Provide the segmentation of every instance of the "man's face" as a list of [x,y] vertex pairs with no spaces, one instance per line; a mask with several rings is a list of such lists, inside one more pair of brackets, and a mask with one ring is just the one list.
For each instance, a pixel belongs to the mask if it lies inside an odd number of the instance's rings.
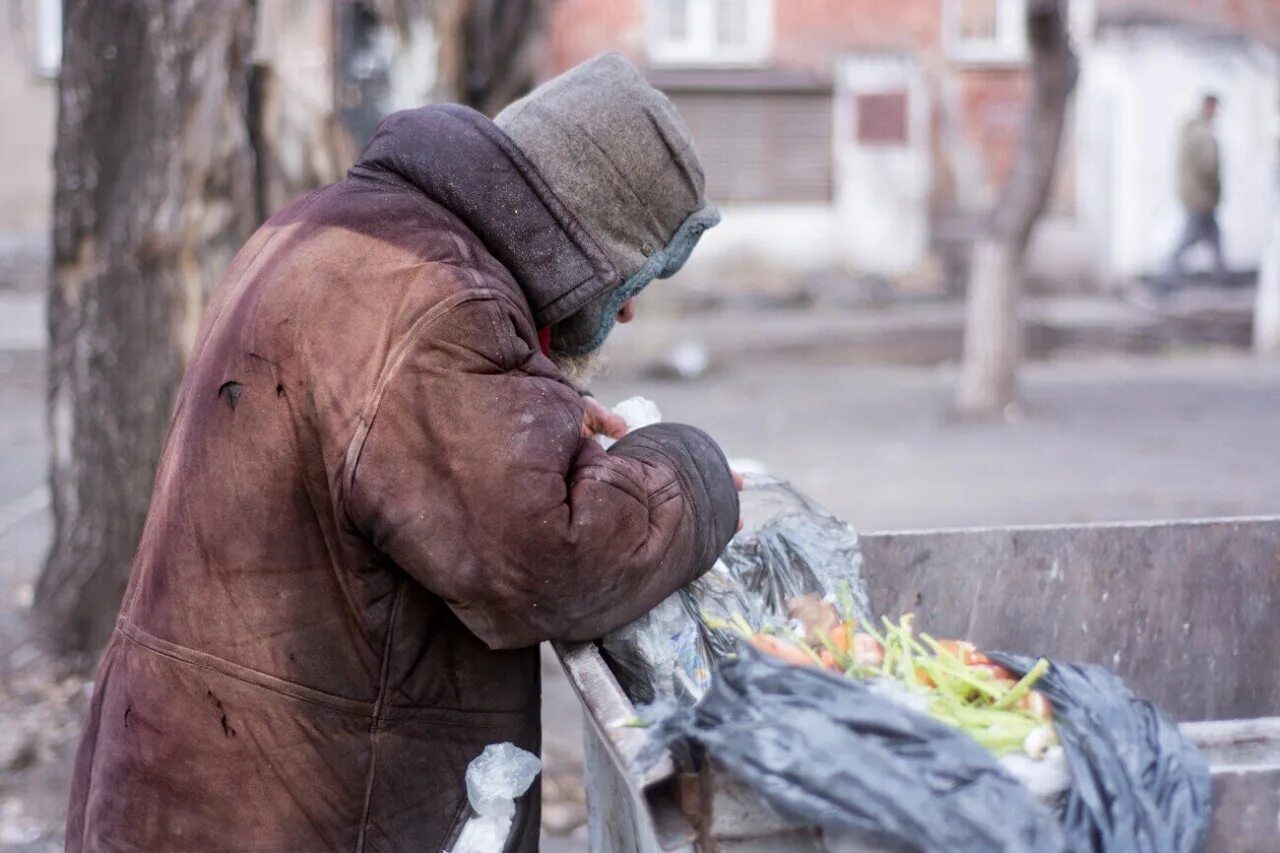
[[1218,104],[1216,99],[1205,99],[1203,106],[1203,112],[1205,119],[1211,122],[1214,120],[1216,113]]
[[634,298],[625,301],[619,310],[616,317],[616,321],[623,324],[628,323],[634,318],[634,311],[633,306]]
[[[571,381],[580,386],[585,385],[599,373],[605,364],[600,349],[585,355],[577,356],[560,355],[553,352],[551,358],[557,366]],[[627,299],[616,314],[616,322],[623,324],[631,322],[634,318],[634,299]]]

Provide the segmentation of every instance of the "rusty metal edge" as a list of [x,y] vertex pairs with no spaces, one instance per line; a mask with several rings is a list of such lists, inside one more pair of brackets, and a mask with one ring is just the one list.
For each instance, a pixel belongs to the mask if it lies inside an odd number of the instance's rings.
[[676,768],[669,752],[663,751],[657,761],[642,769],[636,768],[634,761],[646,738],[643,730],[620,725],[636,716],[635,708],[593,643],[573,643],[553,642],[553,648],[571,685],[588,713],[588,718],[620,768],[627,769],[628,777],[638,783],[635,793],[642,796],[645,789],[674,777]]
[[664,749],[655,761],[643,768],[637,768],[634,759],[647,739],[642,730],[618,724],[635,717],[635,707],[623,690],[594,643],[569,643],[554,641],[552,647],[569,681],[585,710],[588,723],[596,738],[619,770],[636,805],[647,809],[657,845],[664,850],[691,850],[698,831],[682,810],[679,796],[673,793],[680,785],[676,766],[669,752]]

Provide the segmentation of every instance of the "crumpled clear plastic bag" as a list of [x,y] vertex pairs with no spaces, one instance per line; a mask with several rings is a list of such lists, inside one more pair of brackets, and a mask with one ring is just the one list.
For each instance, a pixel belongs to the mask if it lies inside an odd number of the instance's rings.
[[831,597],[846,590],[857,619],[868,619],[870,609],[861,575],[862,558],[855,530],[800,493],[787,481],[765,475],[749,476],[740,500],[744,526],[709,572],[659,604],[652,612],[601,639],[602,650],[624,689],[635,703],[649,703],[666,697],[693,702],[706,691],[714,664],[735,650],[737,637],[717,627],[737,614],[754,626],[786,620],[787,601],[809,592]]
[[488,745],[468,766],[465,777],[471,814],[449,853],[491,853],[505,849],[515,815],[517,799],[525,793],[541,770],[541,763],[538,757],[508,742]]

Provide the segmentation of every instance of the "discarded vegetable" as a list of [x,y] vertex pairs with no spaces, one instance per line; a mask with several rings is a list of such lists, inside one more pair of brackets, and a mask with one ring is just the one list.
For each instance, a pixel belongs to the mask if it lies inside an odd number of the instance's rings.
[[824,668],[850,678],[880,681],[918,697],[928,715],[961,729],[996,754],[1020,751],[1033,758],[1042,758],[1058,742],[1052,727],[1052,708],[1047,698],[1033,687],[1051,665],[1042,658],[1020,679],[981,653],[972,643],[962,640],[940,640],[914,632],[912,615],[904,615],[896,624],[886,619],[881,634],[870,626],[859,626],[847,609],[843,614],[831,602],[810,594],[794,600],[788,606],[789,625],[754,628],[736,614],[730,626],[756,649],[792,665]]

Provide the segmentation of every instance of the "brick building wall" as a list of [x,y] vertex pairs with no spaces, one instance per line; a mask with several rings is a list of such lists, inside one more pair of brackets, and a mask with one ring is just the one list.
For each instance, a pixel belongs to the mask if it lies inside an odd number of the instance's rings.
[[983,152],[984,179],[989,186],[1001,186],[1010,171],[1020,138],[1029,83],[1028,75],[1024,71],[998,68],[972,68],[958,72],[960,95],[958,110],[965,138]]
[[1244,34],[1280,49],[1280,0],[1096,0],[1099,19],[1105,21],[1161,20],[1183,22],[1232,33]]
[[550,28],[547,76],[552,76],[603,51],[616,50],[634,62],[641,63],[644,56],[645,18],[644,3],[637,0],[558,0],[553,4]]
[[[795,237],[816,232],[807,253],[828,241],[845,244],[827,253],[861,268],[883,271],[851,249],[850,234],[877,219],[894,223],[893,239],[871,233],[867,244],[902,242],[900,234],[918,232],[915,210],[927,216],[931,251],[945,251],[954,240],[963,243],[1009,174],[1019,143],[1028,90],[1027,72],[1016,48],[1005,52],[1003,37],[1021,31],[1016,7],[999,22],[1000,50],[986,54],[956,40],[952,4],[983,0],[773,0],[770,50],[755,67],[648,68],[648,74],[690,112],[712,103],[692,124],[711,171],[723,174],[716,188],[753,186],[753,192],[721,192],[720,201],[769,207],[735,215],[735,223],[755,222],[759,233],[743,228],[742,246],[749,246],[785,213],[796,219]],[[1272,162],[1275,143],[1263,151],[1256,139],[1276,106],[1254,56],[1250,43],[1280,47],[1280,0],[1070,0],[1071,23],[1082,63],[1104,74],[1085,74],[1070,107],[1049,213],[1039,232],[1065,249],[1044,252],[1058,275],[1068,252],[1085,275],[1129,274],[1145,267],[1163,243],[1165,207],[1177,205],[1151,189],[1168,182],[1148,153],[1167,146],[1166,118],[1190,109],[1167,90],[1199,90],[1177,74],[1157,72],[1161,62],[1229,92],[1243,86],[1235,104],[1252,111],[1247,118],[1236,117],[1224,138],[1238,162]],[[558,0],[553,17],[548,77],[604,50],[617,50],[644,68],[648,65],[647,18],[652,0]],[[770,74],[779,100],[778,79],[811,79],[809,98],[828,98],[832,143],[795,142],[797,121],[780,121],[744,94],[758,83],[767,88]],[[902,98],[909,80],[911,109],[925,113],[902,156],[918,157],[907,174],[874,165],[901,163],[891,144],[879,150],[865,144],[855,122],[868,98]],[[829,159],[828,213],[792,211],[796,201],[821,199],[797,193],[795,183],[746,180],[762,170],[757,148],[784,152],[790,166]],[[763,127],[786,126],[785,145],[766,145],[771,134],[745,129],[739,115],[765,115]],[[1256,206],[1247,183],[1235,191],[1240,202],[1225,214],[1247,225]],[[1243,264],[1251,263],[1251,236],[1238,223],[1232,232]],[[1115,93],[1133,89],[1136,99],[1111,123]],[[1147,62],[1139,72],[1124,52],[1141,47]],[[1135,185],[1121,192],[1116,181],[1128,174]],[[714,144],[704,146],[700,137],[708,132]],[[1109,249],[1103,237],[1116,234]]]
[[[1026,91],[1025,71],[1015,65],[960,65],[949,61],[942,46],[942,0],[780,0],[773,5],[772,69],[813,72],[819,78],[832,80],[840,57],[851,54],[898,54],[912,57],[920,66],[929,84],[930,104],[929,133],[936,168],[929,206],[938,211],[971,205],[988,197],[1007,175],[1016,146]],[[558,0],[552,22],[548,77],[605,50],[617,50],[639,65],[645,65],[645,0]],[[950,156],[957,143],[967,147],[973,156],[957,160]],[[977,170],[963,164],[977,161]]]
[[[784,68],[829,71],[837,55],[852,50],[872,50],[938,54],[941,0],[782,0],[774,5],[774,65]],[[645,0],[557,0],[553,11],[548,71],[555,74],[604,50],[617,50],[632,60],[643,63],[645,52]]]
[[936,64],[941,58],[940,41],[941,0],[805,0],[788,0],[775,4],[775,54],[778,64],[784,67],[806,67],[829,68],[839,54],[851,51],[875,51],[909,53],[924,61],[927,66]]

